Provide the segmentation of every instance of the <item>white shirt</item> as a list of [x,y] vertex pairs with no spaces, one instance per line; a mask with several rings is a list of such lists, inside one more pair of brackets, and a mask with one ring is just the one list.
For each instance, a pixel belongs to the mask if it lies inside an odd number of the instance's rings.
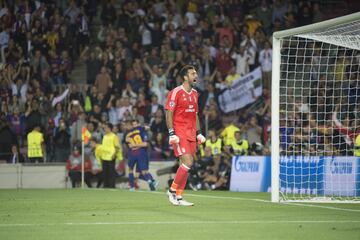
[[242,76],[246,75],[249,71],[249,59],[250,57],[245,51],[243,55],[237,53],[233,53],[231,57],[236,60],[236,73],[241,75]]
[[[251,65],[255,64],[256,53],[257,51],[257,46],[256,41],[252,38],[248,39],[246,39],[241,42],[240,46],[242,46],[246,48],[246,51],[248,51],[250,57],[248,63]],[[250,42],[250,46],[247,46],[248,42]]]
[[[25,103],[26,101],[26,95],[28,87],[29,86],[25,83],[24,85],[23,83],[21,87],[20,85],[20,100]],[[12,83],[11,86],[12,91],[12,95],[18,95],[18,90],[19,92],[18,86],[16,84]]]
[[9,33],[5,31],[2,31],[0,34],[0,44],[1,48],[3,46],[7,46],[9,41]]
[[162,31],[165,31],[168,25],[170,24],[174,25],[174,29],[177,29],[178,28],[178,24],[174,21],[170,22],[166,21],[162,24]]
[[197,20],[194,13],[190,12],[188,12],[184,15],[188,18],[188,25],[191,26],[195,26],[197,24]]
[[123,120],[125,112],[128,111],[129,111],[130,115],[132,112],[132,107],[131,105],[129,106],[125,106],[118,108],[117,107],[118,120],[121,120],[119,121]]
[[[140,25],[139,30],[139,31],[142,35],[142,44],[143,46],[147,45],[151,45],[152,43],[152,38],[151,33],[148,28],[147,29],[144,25]],[[147,24],[151,27],[154,27],[154,24],[152,23]]]
[[259,57],[259,61],[261,65],[262,71],[265,72],[270,72],[272,69],[272,49],[264,49],[260,51]]

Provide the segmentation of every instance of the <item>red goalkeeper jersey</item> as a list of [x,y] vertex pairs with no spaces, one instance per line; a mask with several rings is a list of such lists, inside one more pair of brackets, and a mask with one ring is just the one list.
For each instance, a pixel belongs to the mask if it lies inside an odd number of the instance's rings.
[[197,90],[193,89],[189,92],[186,91],[182,85],[175,88],[168,93],[165,109],[168,110],[173,111],[173,125],[176,136],[177,134],[181,138],[185,138],[190,141],[196,141],[196,118],[198,110],[198,95]]

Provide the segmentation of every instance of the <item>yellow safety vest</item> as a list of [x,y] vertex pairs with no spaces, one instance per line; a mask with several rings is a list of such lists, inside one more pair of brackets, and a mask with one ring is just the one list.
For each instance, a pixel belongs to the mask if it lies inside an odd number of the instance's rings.
[[218,138],[214,144],[213,142],[212,144],[211,139],[206,140],[205,145],[206,147],[210,147],[211,149],[212,154],[214,155],[219,154],[221,153],[222,141],[222,140]]
[[43,141],[44,143],[43,134],[37,131],[33,130],[27,135],[28,147],[28,157],[31,158],[39,158],[43,157],[42,145]]
[[355,140],[354,149],[354,156],[360,157],[360,133],[356,138]]
[[124,159],[122,150],[122,146],[120,144],[119,149],[116,154],[116,161],[122,161]]
[[116,151],[116,147],[120,148],[119,140],[117,136],[113,133],[109,133],[105,135],[104,136],[102,142],[102,155],[101,159],[105,161],[109,161],[113,160],[113,157]]
[[231,142],[236,141],[235,138],[235,132],[240,130],[239,128],[232,124],[228,126],[221,132],[220,136],[223,137],[224,143],[224,145],[231,145]]
[[102,153],[102,149],[103,149],[101,144],[97,144],[94,151],[95,158],[97,161],[97,162],[101,163]]
[[241,154],[248,155],[249,144],[247,140],[242,140],[242,143],[240,144],[237,143],[237,141],[233,141],[231,144],[232,148],[233,148],[234,152],[236,155]]

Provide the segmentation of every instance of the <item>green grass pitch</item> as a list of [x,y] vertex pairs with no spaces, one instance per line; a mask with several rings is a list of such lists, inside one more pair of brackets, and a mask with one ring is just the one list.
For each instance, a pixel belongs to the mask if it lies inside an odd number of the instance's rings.
[[195,203],[195,207],[179,207],[170,205],[164,192],[149,192],[143,191],[133,192],[118,190],[66,189],[68,190],[0,190],[0,240],[23,239],[49,240],[64,239],[88,240],[111,239],[194,239],[198,240],[213,239],[287,239],[311,240],[350,239],[360,239],[360,204],[276,204],[269,202],[270,197],[269,193],[241,193],[216,191],[212,192],[196,192],[186,191],[185,198]]

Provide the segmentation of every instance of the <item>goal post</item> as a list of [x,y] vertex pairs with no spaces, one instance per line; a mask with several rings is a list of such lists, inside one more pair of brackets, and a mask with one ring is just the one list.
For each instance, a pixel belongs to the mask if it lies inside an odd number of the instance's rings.
[[353,150],[357,147],[356,138],[360,133],[360,12],[345,16],[297,28],[277,32],[273,33],[273,63],[271,92],[272,110],[271,146],[272,166],[271,195],[272,202],[289,201],[335,202],[353,202],[360,203],[360,156]]

